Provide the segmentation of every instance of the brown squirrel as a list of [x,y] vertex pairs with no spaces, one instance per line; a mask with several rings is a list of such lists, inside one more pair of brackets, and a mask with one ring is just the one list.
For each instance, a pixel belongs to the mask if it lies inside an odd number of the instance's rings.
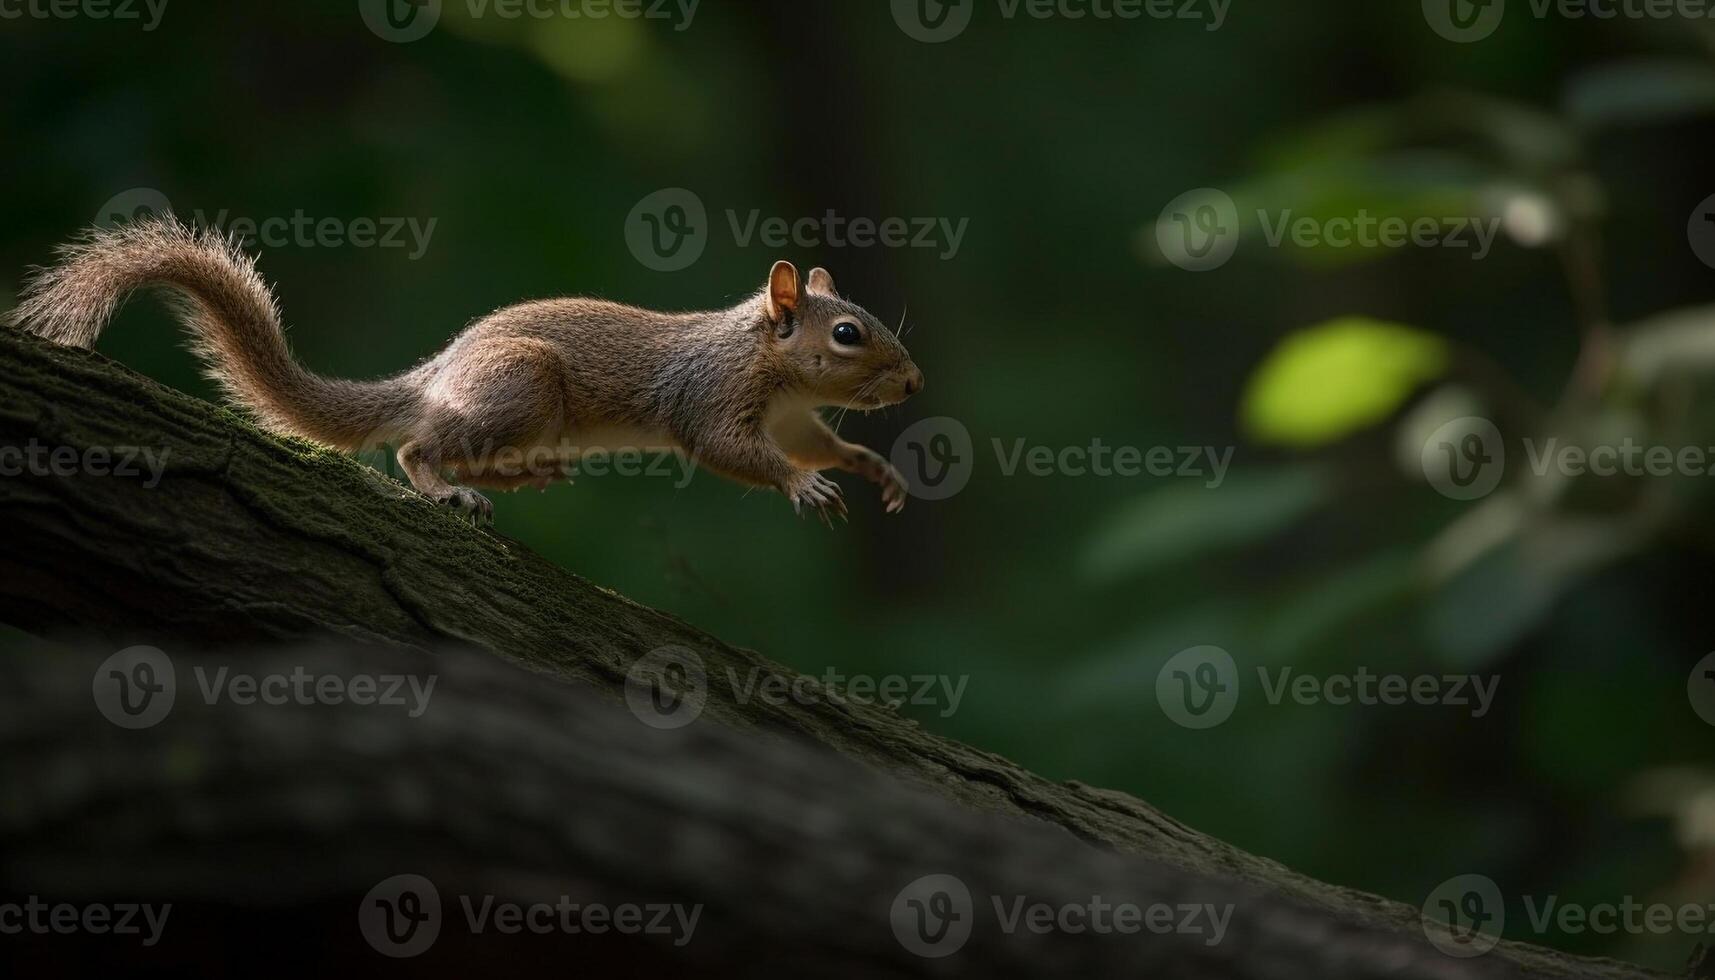
[[394,377],[369,382],[323,378],[304,369],[289,353],[276,300],[249,256],[220,234],[192,229],[169,216],[93,232],[59,250],[59,265],[35,271],[7,324],[64,344],[89,348],[128,293],[145,286],[165,286],[211,377],[267,429],[351,451],[389,444],[417,490],[482,522],[491,518],[491,503],[466,485],[500,489],[548,485],[583,451],[619,447],[672,449],[735,481],[781,491],[799,512],[808,505],[824,520],[847,513],[840,489],[817,470],[839,467],[879,484],[887,512],[899,512],[907,498],[903,477],[876,451],[841,440],[815,411],[824,405],[872,409],[899,403],[922,388],[924,377],[896,335],[865,310],[838,297],[830,273],[814,268],[803,283],[791,262],[775,262],[762,292],[727,310],[667,314],[594,299],[558,298],[508,306],[471,323],[434,357]]

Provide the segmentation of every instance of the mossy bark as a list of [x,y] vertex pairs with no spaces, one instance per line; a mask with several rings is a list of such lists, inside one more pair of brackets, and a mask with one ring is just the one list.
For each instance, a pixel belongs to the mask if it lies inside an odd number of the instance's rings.
[[[31,632],[94,634],[113,644],[149,643],[215,651],[316,639],[378,647],[377,657],[466,648],[533,671],[534,699],[622,699],[627,671],[638,658],[667,646],[694,651],[710,678],[759,671],[807,684],[785,668],[571,574],[492,530],[479,530],[350,457],[265,434],[232,413],[162,387],[102,357],[0,330],[0,446],[147,448],[165,463],[158,485],[148,475],[27,473],[0,480],[0,508],[8,528],[0,543],[0,619]],[[668,849],[671,831],[737,835],[746,854],[778,875],[834,873],[812,860],[816,848],[842,849],[896,872],[937,860],[975,875],[1004,874],[1018,893],[1075,894],[1083,887],[1153,889],[1243,896],[1259,917],[1238,933],[1279,944],[1275,925],[1289,921],[1321,955],[1316,976],[1381,976],[1384,962],[1400,966],[1399,976],[1648,976],[1624,964],[1579,959],[1509,941],[1476,961],[1445,958],[1424,943],[1417,908],[1313,880],[1200,833],[1125,794],[1041,778],[1002,758],[929,733],[886,708],[829,696],[782,704],[754,698],[742,703],[717,682],[694,728],[719,746],[717,791],[767,799],[806,820],[833,819],[833,831],[777,821],[746,830],[732,823],[769,819],[759,806],[706,793],[691,798],[632,800],[631,815],[661,832],[650,846]],[[656,735],[616,708],[626,727],[591,731],[575,762],[555,757],[549,745],[572,751],[546,712],[512,734],[546,741],[527,746],[471,725],[446,729],[400,772],[431,768],[434,752],[463,753],[473,765],[525,766],[547,797],[531,818],[548,819],[552,800],[611,816],[594,768],[662,767],[664,774],[616,774],[641,786],[682,777],[709,763],[694,752],[640,757],[625,732],[654,745]],[[317,749],[342,789],[361,787],[385,762],[355,752],[357,732],[329,732]],[[1203,963],[1219,976],[1282,976],[1255,958],[1222,959],[1180,943],[1159,965]],[[781,909],[856,915],[849,899],[775,893]],[[864,938],[850,962],[885,962],[892,972],[927,972],[932,961],[895,957]],[[260,771],[288,771],[299,749],[285,736],[261,749]],[[497,801],[481,813],[494,823],[495,859],[531,863],[528,850],[502,854],[504,810]],[[667,849],[626,866],[639,877],[676,876]],[[952,844],[949,835],[1004,842],[988,866],[982,844]],[[572,849],[545,855],[571,865],[600,855]],[[1092,968],[1152,962],[1133,956],[1090,961]],[[494,689],[511,700],[533,688],[510,680]],[[1278,956],[1313,956],[1288,942]],[[656,818],[651,807],[683,808]]]

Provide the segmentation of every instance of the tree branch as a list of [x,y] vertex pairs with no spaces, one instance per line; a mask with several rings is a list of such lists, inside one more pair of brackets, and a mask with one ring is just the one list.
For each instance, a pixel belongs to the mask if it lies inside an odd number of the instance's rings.
[[[160,742],[90,722],[86,669],[79,721],[58,704],[25,697],[5,702],[8,784],[48,788],[63,766],[90,765],[107,777],[137,780],[119,799],[88,785],[57,811],[23,803],[24,820],[0,818],[10,852],[34,855],[5,868],[67,867],[106,887],[185,867],[185,888],[224,900],[245,874],[277,873],[281,846],[315,844],[297,885],[353,887],[407,858],[498,893],[539,872],[694,896],[747,940],[770,936],[780,964],[797,957],[820,972],[926,974],[938,963],[905,954],[886,925],[886,904],[917,874],[953,869],[981,894],[1236,903],[1231,936],[1214,948],[1178,936],[1148,943],[1030,936],[975,938],[961,957],[1006,971],[1109,972],[1180,968],[1185,976],[1645,977],[1644,970],[1508,942],[1475,961],[1446,958],[1424,943],[1416,908],[1312,880],[1202,834],[1124,794],[1045,780],[1003,759],[925,732],[887,708],[825,695],[778,705],[707,683],[703,718],[669,736],[588,698],[622,700],[631,665],[664,646],[688,651],[708,678],[759,671],[814,688],[815,682],[569,574],[498,534],[478,530],[350,457],[266,435],[229,412],[166,389],[101,357],[0,330],[0,446],[87,460],[67,475],[32,467],[0,481],[0,512],[11,530],[0,546],[0,619],[35,633],[93,632],[110,641],[218,649],[319,638],[368,645],[372,659],[470,648],[533,672],[471,667],[474,689],[379,751],[372,724],[336,711],[174,713],[175,739]],[[163,848],[174,860],[76,859],[63,845],[66,823]],[[94,448],[143,447],[166,465],[157,486],[142,461],[133,475],[95,473]],[[209,753],[185,797],[176,795],[172,760],[195,750]],[[35,664],[8,691],[43,683],[54,671]],[[188,834],[172,813],[208,819]],[[244,850],[256,832],[263,854]]]

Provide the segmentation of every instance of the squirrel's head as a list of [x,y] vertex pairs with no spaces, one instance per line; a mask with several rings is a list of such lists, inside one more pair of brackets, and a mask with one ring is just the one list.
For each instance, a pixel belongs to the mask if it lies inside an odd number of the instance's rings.
[[800,388],[823,403],[867,410],[900,403],[923,388],[924,376],[895,334],[867,311],[838,297],[830,273],[817,267],[801,282],[797,269],[784,259],[774,264],[761,299],[768,342],[778,353]]

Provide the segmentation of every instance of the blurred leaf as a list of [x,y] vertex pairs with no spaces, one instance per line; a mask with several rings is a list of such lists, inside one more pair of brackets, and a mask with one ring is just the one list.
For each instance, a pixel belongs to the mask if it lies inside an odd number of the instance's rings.
[[1566,589],[1592,571],[1634,552],[1643,539],[1639,526],[1627,521],[1543,516],[1497,543],[1490,544],[1461,566],[1431,601],[1424,621],[1430,645],[1451,665],[1474,670],[1490,662],[1539,625]]
[[1503,489],[1471,504],[1442,530],[1423,550],[1422,563],[1428,579],[1436,585],[1443,585],[1463,572],[1491,551],[1512,540],[1522,533],[1528,514],[1527,500],[1520,493]]
[[1673,819],[1677,843],[1689,850],[1704,850],[1715,848],[1715,772],[1702,766],[1682,765],[1665,765],[1639,772],[1629,780],[1624,791],[1627,813],[1647,817],[1667,817]]
[[1333,221],[1368,222],[1372,232],[1382,221],[1412,223],[1428,219],[1442,227],[1451,217],[1484,217],[1485,189],[1491,178],[1485,168],[1461,154],[1440,150],[1409,149],[1360,159],[1330,158],[1258,179],[1237,189],[1242,231],[1277,248],[1285,256],[1318,266],[1342,265],[1379,260],[1399,253],[1402,249],[1356,239],[1340,248],[1322,241],[1308,247],[1294,240],[1294,226],[1307,219],[1323,230]]
[[1419,385],[1444,373],[1450,356],[1445,342],[1437,336],[1408,326],[1360,317],[1346,317],[1301,331],[1286,338],[1252,375],[1243,398],[1240,421],[1253,437],[1262,442],[1308,448],[1328,444],[1383,420],[1393,413]]
[[556,18],[534,24],[528,35],[528,46],[551,68],[570,80],[578,82],[609,82],[634,69],[644,53],[645,32],[637,19],[613,18],[582,20]]
[[1399,144],[1409,136],[1412,126],[1403,105],[1367,106],[1342,113],[1328,120],[1312,124],[1290,132],[1263,151],[1262,164],[1268,171],[1291,172],[1327,166],[1330,161],[1357,161]]
[[1641,60],[1597,67],[1574,77],[1567,86],[1564,102],[1566,114],[1579,123],[1592,127],[1647,124],[1715,111],[1715,69],[1703,63],[1659,60]]
[[1556,116],[1526,104],[1466,93],[1456,93],[1425,99],[1425,112],[1442,126],[1451,129],[1467,127],[1482,137],[1499,155],[1498,163],[1514,175],[1536,175],[1574,168],[1583,155],[1578,135]]
[[1394,550],[1366,559],[1331,576],[1318,579],[1292,591],[1291,595],[1272,609],[1260,628],[1259,650],[1271,661],[1301,664],[1313,661],[1318,654],[1338,656],[1338,646],[1322,641],[1349,638],[1352,621],[1412,593],[1421,571],[1411,550]]
[[1470,564],[1434,597],[1426,612],[1425,625],[1430,645],[1450,667],[1475,671],[1488,664],[1544,619],[1559,592],[1559,582],[1543,567],[1527,559],[1516,541],[1490,550]]
[[1700,372],[1715,369],[1715,305],[1671,311],[1637,324],[1624,333],[1620,357],[1622,373],[1646,387],[1654,384],[1665,374],[1672,372]]
[[1557,117],[1526,104],[1465,92],[1443,92],[1402,102],[1363,107],[1294,134],[1269,149],[1263,157],[1264,166],[1275,171],[1327,166],[1331,161],[1359,161],[1406,149],[1434,146],[1446,151],[1457,150],[1491,177],[1537,175],[1573,167],[1582,155],[1578,136]]
[[1082,564],[1087,574],[1096,579],[1113,579],[1125,574],[1158,569],[1211,552],[1253,543],[1288,528],[1326,498],[1331,484],[1320,468],[1299,464],[1256,473],[1230,474],[1219,487],[1209,488],[1198,482],[1176,485],[1137,500],[1104,522],[1090,540]]

